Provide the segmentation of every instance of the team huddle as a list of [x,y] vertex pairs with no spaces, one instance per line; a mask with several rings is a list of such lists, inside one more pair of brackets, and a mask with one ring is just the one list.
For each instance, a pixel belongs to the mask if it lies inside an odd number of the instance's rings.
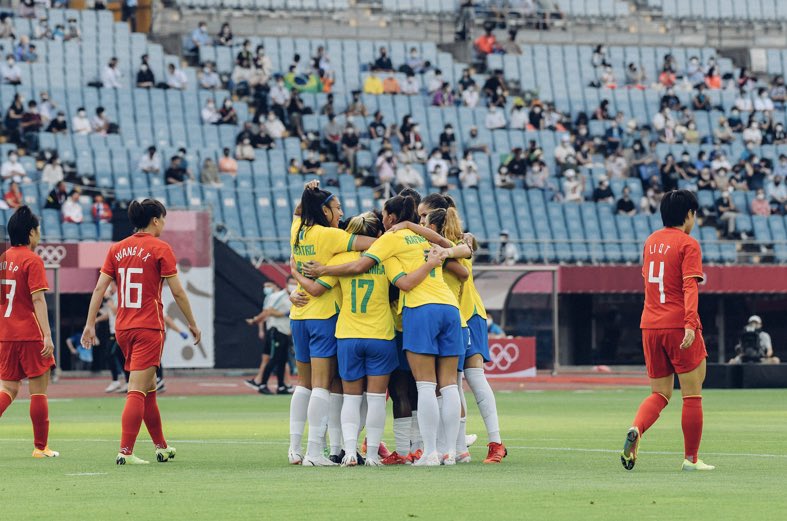
[[[447,196],[433,193],[422,200],[417,192],[408,190],[386,201],[381,213],[367,212],[344,221],[340,199],[312,183],[306,186],[291,230],[292,274],[300,284],[291,297],[294,305],[290,314],[295,354],[301,381],[293,393],[290,414],[289,463],[307,466],[366,466],[409,464],[420,466],[451,465],[470,462],[465,429],[467,408],[461,386],[464,378],[475,395],[489,438],[486,463],[500,463],[507,453],[501,440],[495,397],[484,375],[483,363],[489,360],[486,312],[473,281],[471,260],[476,244],[472,236],[465,234],[453,201]],[[390,452],[381,444],[386,418],[386,392],[392,397],[395,452]],[[366,427],[366,459],[359,452],[358,442],[362,429]],[[308,420],[309,432],[306,453],[302,454],[302,437]],[[331,444],[328,458],[324,452],[326,431]]]

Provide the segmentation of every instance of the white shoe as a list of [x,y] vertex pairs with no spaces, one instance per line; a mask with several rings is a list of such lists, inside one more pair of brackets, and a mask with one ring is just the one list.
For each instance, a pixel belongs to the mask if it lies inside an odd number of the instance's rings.
[[447,466],[451,466],[456,465],[456,455],[455,451],[449,451],[449,452],[445,454],[442,460],[442,464]]
[[161,463],[166,462],[175,458],[176,454],[176,449],[172,446],[164,448],[157,448],[155,452],[157,462]]
[[319,467],[338,466],[338,464],[333,462],[324,456],[322,455],[315,457],[311,457],[307,454],[302,460],[302,466],[307,467],[305,466]]
[[342,460],[341,465],[343,467],[353,467],[358,465],[356,454],[346,454]]
[[705,464],[702,460],[698,460],[694,463],[690,462],[688,459],[684,459],[682,466],[682,471],[710,471],[715,470],[715,466]]
[[104,392],[106,393],[110,393],[115,392],[119,390],[122,384],[121,385],[120,381],[114,380],[116,381],[112,381],[105,389]]
[[440,454],[436,451],[428,455],[424,454],[420,459],[413,463],[413,466],[441,466],[440,458]]
[[469,434],[465,436],[466,442],[467,447],[469,448],[477,441],[478,437],[476,434]]
[[367,457],[365,461],[365,466],[382,466],[382,464],[381,460],[377,457],[373,458],[374,457]]
[[116,391],[118,393],[127,393],[128,389],[128,385],[127,383],[123,383]]
[[456,463],[470,463],[471,461],[471,455],[469,451],[461,454],[457,454],[456,459]]
[[289,464],[294,465],[298,465],[302,464],[303,458],[303,456],[290,449],[288,452],[288,456]]

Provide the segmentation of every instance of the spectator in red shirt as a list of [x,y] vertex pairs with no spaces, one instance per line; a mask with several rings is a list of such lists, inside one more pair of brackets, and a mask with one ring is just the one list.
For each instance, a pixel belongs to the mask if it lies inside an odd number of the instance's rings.
[[91,208],[91,211],[94,221],[98,223],[107,223],[112,221],[112,211],[109,205],[105,201],[103,195],[99,194],[94,197],[93,204]]
[[9,191],[4,195],[4,200],[10,209],[16,209],[23,205],[23,198],[18,182],[12,182],[9,187]]
[[484,55],[492,54],[500,49],[495,37],[491,29],[487,29],[484,35],[479,36],[475,41],[474,45],[478,53]]

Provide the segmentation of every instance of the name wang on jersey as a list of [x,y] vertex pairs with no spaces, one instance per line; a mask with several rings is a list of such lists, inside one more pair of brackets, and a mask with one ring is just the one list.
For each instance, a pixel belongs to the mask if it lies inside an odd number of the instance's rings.
[[151,256],[153,254],[149,252],[144,248],[136,246],[131,247],[126,247],[119,250],[115,253],[115,258],[116,262],[120,262],[123,259],[129,257],[136,257],[141,258],[142,262],[146,262]]

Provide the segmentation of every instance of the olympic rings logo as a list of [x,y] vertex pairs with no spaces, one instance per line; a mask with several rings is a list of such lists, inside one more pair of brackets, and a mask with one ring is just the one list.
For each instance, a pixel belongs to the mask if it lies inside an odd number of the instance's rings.
[[36,252],[42,259],[45,264],[55,264],[59,265],[66,256],[67,252],[65,247],[61,245],[55,246],[45,245],[47,246],[42,245],[37,247]]
[[504,345],[501,343],[494,343],[489,347],[491,361],[487,365],[490,370],[496,369],[504,372],[510,369],[513,364],[519,359],[520,353],[519,347],[513,343],[508,343]]

